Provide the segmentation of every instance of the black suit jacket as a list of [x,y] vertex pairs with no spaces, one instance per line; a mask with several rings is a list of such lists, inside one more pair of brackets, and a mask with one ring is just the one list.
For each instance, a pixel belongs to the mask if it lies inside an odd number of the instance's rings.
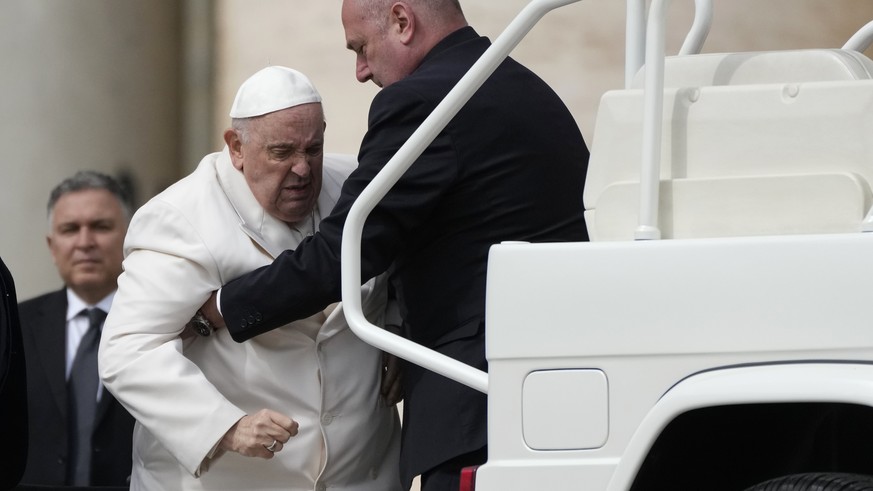
[[[362,279],[370,278],[389,269],[410,339],[481,369],[487,369],[484,351],[485,287],[488,248],[502,241],[587,241],[582,199],[589,152],[574,119],[555,93],[533,73],[509,58],[502,64],[371,213],[363,231]],[[340,253],[342,225],[355,198],[488,47],[489,41],[467,26],[442,40],[411,75],[381,90],[371,105],[367,132],[360,149],[358,169],[347,180],[335,209],[320,225],[320,232],[269,265],[224,286],[220,306],[232,336],[240,341],[315,312],[340,298]],[[406,372],[401,472],[405,481],[451,458],[483,447],[486,443],[486,396],[440,376],[410,365]]]
[[6,456],[0,469],[0,489],[9,489],[18,483],[24,470],[28,444],[27,437],[28,421],[27,417],[25,364],[18,313],[15,286],[11,274],[0,258],[0,440],[6,449]]
[[[69,429],[67,419],[67,388],[65,375],[66,321],[67,302],[66,291],[62,289],[21,303],[19,308],[27,367],[27,396],[30,425],[29,449],[26,469],[21,482],[28,484],[65,485],[67,474]],[[131,472],[133,418],[104,387],[97,411],[97,420],[92,438],[92,485],[109,486],[128,486]]]

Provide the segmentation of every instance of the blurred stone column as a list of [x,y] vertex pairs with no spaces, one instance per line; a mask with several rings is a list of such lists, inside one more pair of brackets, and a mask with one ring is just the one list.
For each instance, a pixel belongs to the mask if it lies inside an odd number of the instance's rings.
[[181,47],[182,4],[174,0],[0,0],[0,147],[4,148],[0,158],[0,254],[14,275],[20,301],[61,285],[45,245],[46,221],[45,206],[50,190],[61,180],[81,169],[92,169],[123,177],[134,186],[136,206],[179,176],[181,117],[182,53]]

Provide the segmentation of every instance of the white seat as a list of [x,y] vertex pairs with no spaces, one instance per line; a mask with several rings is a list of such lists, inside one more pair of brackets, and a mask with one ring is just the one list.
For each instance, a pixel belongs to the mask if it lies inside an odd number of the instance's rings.
[[[808,49],[775,51],[703,54],[691,56],[672,56],[665,58],[665,70],[664,87],[692,87],[755,84],[873,79],[873,62],[860,52],[840,49]],[[645,73],[644,66],[635,76],[632,83],[632,88],[643,88]]]
[[[722,237],[795,233],[826,233],[857,232],[873,198],[873,61],[858,52],[840,50],[797,50],[671,57],[665,60],[665,82],[659,220],[662,238]],[[606,92],[602,99],[597,117],[585,193],[586,218],[592,240],[631,240],[638,221],[643,101],[642,88]],[[635,83],[642,84],[644,75],[639,73]]]

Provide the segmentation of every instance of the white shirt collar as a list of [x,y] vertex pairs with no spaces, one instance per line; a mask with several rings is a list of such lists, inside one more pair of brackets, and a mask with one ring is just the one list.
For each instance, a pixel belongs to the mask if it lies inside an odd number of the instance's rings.
[[108,313],[116,292],[115,290],[94,305],[89,305],[77,295],[75,293],[70,287],[66,288],[68,306],[66,316],[66,320],[69,321],[77,316],[84,309],[98,307]]

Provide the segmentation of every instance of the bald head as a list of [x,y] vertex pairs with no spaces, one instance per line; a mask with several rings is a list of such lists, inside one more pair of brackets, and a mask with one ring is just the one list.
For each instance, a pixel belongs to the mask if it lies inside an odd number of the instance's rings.
[[[413,8],[417,15],[430,21],[454,24],[460,21],[466,23],[459,0],[401,0]],[[349,0],[353,3],[359,4],[361,9],[367,17],[384,27],[387,23],[389,18],[388,12],[393,4],[399,0]]]
[[356,53],[356,78],[361,82],[372,81],[380,87],[385,87],[405,77],[414,71],[429,51],[446,36],[468,24],[457,0],[343,0],[342,20],[346,36],[347,47]]

